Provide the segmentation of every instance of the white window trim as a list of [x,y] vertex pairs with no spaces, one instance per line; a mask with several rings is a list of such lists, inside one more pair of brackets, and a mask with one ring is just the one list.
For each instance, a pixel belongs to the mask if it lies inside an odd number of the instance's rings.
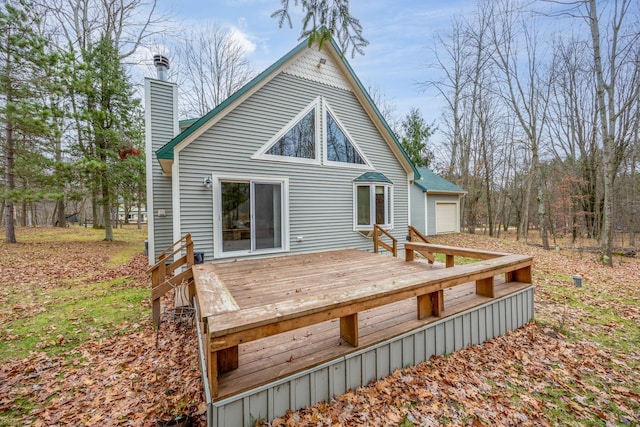
[[[290,251],[289,210],[289,178],[285,177],[245,175],[212,175],[213,181],[213,207],[214,211],[213,220],[214,246],[214,259],[218,259],[286,252]],[[282,185],[282,198],[281,202],[282,216],[282,248],[241,251],[226,252],[222,251],[222,247],[221,218],[222,214],[221,183],[224,181],[238,182],[279,183]],[[252,212],[254,202],[251,198]]]
[[[323,133],[322,137],[323,155],[323,164],[330,166],[334,166],[346,168],[363,169],[369,170],[373,169],[372,165],[359,147],[355,141],[347,131],[345,127],[328,103],[325,98],[322,98],[322,115]],[[330,161],[327,157],[327,127],[328,129],[326,117],[328,113],[330,114],[340,129],[347,138],[350,143],[361,157],[366,164],[358,164],[343,162]]]
[[[269,160],[273,161],[297,163],[312,164],[321,164],[321,156],[320,145],[322,144],[320,131],[321,107],[320,97],[318,96],[308,105],[301,111],[290,121],[252,156],[251,159]],[[315,107],[315,127],[314,131],[315,143],[315,159],[310,159],[287,156],[280,156],[265,153],[274,145],[303,118],[310,112]]]
[[[386,182],[353,182],[353,217],[354,231],[367,231],[373,229],[373,224],[375,221],[375,187],[379,186],[383,186],[385,190],[386,203],[385,204],[385,217],[389,223],[383,224],[377,224],[381,227],[387,230],[392,230],[394,227],[394,185]],[[358,225],[358,209],[357,188],[360,186],[368,186],[370,189],[370,221],[373,223],[366,225]]]

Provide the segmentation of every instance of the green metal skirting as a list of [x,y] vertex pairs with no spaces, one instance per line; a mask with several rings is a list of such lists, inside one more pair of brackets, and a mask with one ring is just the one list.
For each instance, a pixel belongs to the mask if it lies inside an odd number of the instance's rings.
[[534,288],[532,286],[517,292],[491,301],[485,304],[451,316],[375,345],[333,360],[310,369],[228,398],[212,402],[208,388],[201,332],[198,324],[198,340],[200,347],[201,364],[208,411],[207,420],[209,427],[241,427],[254,425],[255,421],[262,419],[269,420],[285,414],[287,410],[296,410],[330,399],[334,396],[367,384],[373,380],[386,377],[396,370],[428,360],[433,355],[448,354],[472,345],[476,345],[525,325],[534,319]]

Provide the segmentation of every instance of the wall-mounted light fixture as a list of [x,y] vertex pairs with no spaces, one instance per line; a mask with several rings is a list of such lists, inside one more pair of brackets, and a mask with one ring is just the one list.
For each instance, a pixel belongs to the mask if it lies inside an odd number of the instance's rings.
[[319,62],[317,66],[319,69],[322,65],[326,64],[326,59],[324,58],[320,58]]
[[210,189],[212,186],[212,181],[211,177],[208,177],[208,176],[203,179],[203,184],[206,188]]

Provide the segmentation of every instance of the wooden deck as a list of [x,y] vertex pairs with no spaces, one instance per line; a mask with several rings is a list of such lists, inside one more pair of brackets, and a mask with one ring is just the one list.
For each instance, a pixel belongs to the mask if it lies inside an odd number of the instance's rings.
[[[424,261],[409,261],[357,250],[345,250],[199,265],[192,267],[201,324],[206,335],[205,352],[214,401],[226,398],[384,341],[435,321],[531,286],[530,271],[531,257],[483,252],[465,254],[433,245],[416,245],[413,249],[447,253],[447,266],[453,266],[453,255],[474,256],[488,261],[445,269],[445,264],[429,264]],[[413,259],[413,253],[409,249],[406,259]],[[501,277],[493,277],[504,273],[507,281]]]

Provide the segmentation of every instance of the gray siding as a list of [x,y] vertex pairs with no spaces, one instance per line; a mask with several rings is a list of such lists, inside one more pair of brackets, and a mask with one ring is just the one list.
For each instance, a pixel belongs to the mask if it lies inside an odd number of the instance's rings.
[[426,195],[421,188],[416,185],[411,185],[410,192],[411,190],[411,207],[410,205],[411,213],[411,225],[417,229],[424,234],[428,234],[425,226],[426,224],[425,199]]
[[[458,195],[445,195],[435,194],[437,195],[423,193],[427,198],[427,231],[426,235],[436,235],[436,202],[456,202],[460,199]],[[458,221],[460,220],[460,216],[458,211]]]
[[[155,255],[171,245],[173,241],[173,224],[171,188],[172,189],[171,177],[163,176],[160,165],[154,152],[173,139],[175,127],[174,107],[175,85],[170,83],[151,79],[147,79],[148,86],[147,103],[149,122],[147,126],[151,136],[152,157],[151,162],[151,172],[153,183],[153,189],[147,188],[147,194],[152,196],[152,202],[153,212],[149,212],[150,217],[152,214],[154,247],[150,249],[149,258],[153,260]],[[158,211],[164,209],[166,216],[158,216]]]
[[483,342],[516,329],[534,319],[534,288],[530,287],[519,292],[500,298],[458,314],[427,325],[418,329],[302,372],[235,396],[208,404],[208,425],[214,427],[237,427],[254,425],[255,420],[262,419],[271,420],[286,413],[288,409],[297,410],[324,401],[328,401],[334,396],[367,384],[372,380],[386,377],[396,370],[428,360],[433,355],[440,355],[463,349]]
[[[205,261],[213,258],[213,193],[202,185],[203,177],[212,175],[275,176],[289,178],[289,209],[290,253],[309,252],[341,248],[372,249],[372,242],[353,230],[353,179],[364,173],[364,169],[249,159],[253,155],[306,106],[318,96],[323,96],[348,132],[376,170],[385,174],[394,184],[394,234],[400,241],[406,236],[408,220],[408,190],[406,173],[355,97],[351,92],[281,73],[179,153],[181,233],[192,233],[197,251],[205,251]],[[297,236],[303,236],[303,242],[296,242]]]

